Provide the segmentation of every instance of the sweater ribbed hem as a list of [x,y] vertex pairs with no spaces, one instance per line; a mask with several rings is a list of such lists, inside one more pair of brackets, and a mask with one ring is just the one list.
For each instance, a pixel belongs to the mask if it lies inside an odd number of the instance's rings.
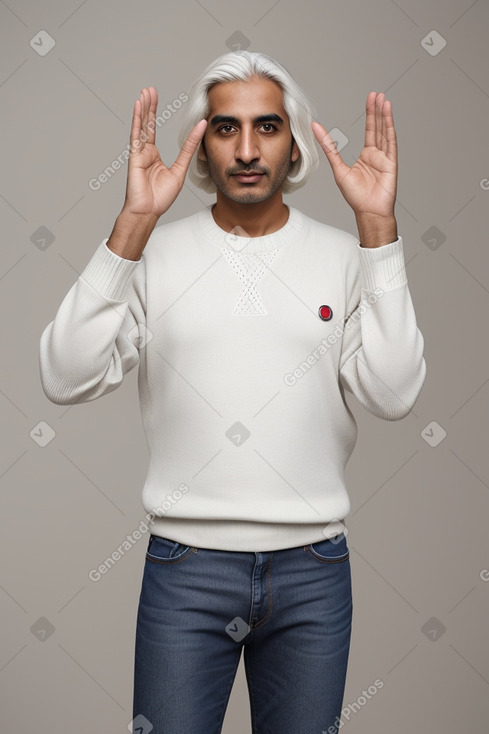
[[289,217],[285,225],[275,232],[266,235],[255,237],[249,237],[237,234],[245,230],[236,228],[236,232],[228,232],[217,225],[215,221],[211,210],[213,205],[211,204],[198,212],[198,223],[200,231],[208,241],[219,247],[240,252],[253,253],[270,251],[287,245],[302,229],[304,222],[303,214],[298,210],[288,205]]
[[133,273],[141,260],[135,261],[122,258],[107,247],[107,237],[98,247],[80,276],[84,280],[105,297],[114,300],[125,301]]
[[348,532],[345,520],[333,520],[329,522],[306,524],[257,522],[234,520],[229,520],[225,522],[221,520],[160,517],[155,517],[149,527],[152,534],[194,547],[209,548],[220,550],[248,552],[265,552],[306,545],[333,537],[343,532]]
[[362,276],[362,289],[370,291],[380,288],[385,291],[393,289],[403,285],[407,283],[402,239],[400,235],[396,241],[385,245],[373,248],[361,247],[359,243],[357,246],[359,253]]

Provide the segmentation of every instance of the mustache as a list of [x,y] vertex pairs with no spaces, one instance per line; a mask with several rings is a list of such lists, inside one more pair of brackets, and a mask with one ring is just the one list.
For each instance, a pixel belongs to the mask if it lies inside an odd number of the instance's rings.
[[242,166],[235,169],[228,169],[228,175],[234,175],[238,173],[251,173],[249,172],[264,174],[268,173],[268,170],[255,166]]

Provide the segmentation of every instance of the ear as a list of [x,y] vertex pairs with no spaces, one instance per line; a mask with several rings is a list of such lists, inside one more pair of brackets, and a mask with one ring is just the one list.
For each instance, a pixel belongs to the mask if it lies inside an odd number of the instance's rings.
[[291,161],[294,162],[300,157],[300,151],[298,146],[294,139],[291,151]]
[[[201,138],[201,143],[198,150],[197,156],[199,160],[203,161],[207,161],[207,157],[205,149],[205,143],[204,138]],[[205,138],[205,133],[204,136]]]

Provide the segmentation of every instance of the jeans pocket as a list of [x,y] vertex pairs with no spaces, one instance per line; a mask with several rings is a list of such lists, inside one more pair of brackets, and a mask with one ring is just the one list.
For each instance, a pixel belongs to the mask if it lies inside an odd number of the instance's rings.
[[307,546],[306,547],[315,558],[325,563],[336,563],[345,562],[349,557],[349,549],[347,545],[345,533],[340,533],[338,536],[315,542]]
[[180,542],[158,536],[151,534],[149,538],[146,556],[146,560],[156,563],[163,564],[170,564],[182,561],[188,556],[190,550],[190,546],[182,544]]

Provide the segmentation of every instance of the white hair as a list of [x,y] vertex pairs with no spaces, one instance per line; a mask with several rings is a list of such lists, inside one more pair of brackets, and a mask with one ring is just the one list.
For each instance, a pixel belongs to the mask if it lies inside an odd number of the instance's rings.
[[[193,84],[190,90],[183,123],[178,138],[180,148],[195,125],[209,114],[208,92],[213,84],[236,81],[248,81],[254,76],[270,79],[279,85],[283,93],[283,106],[289,118],[291,132],[300,152],[297,161],[293,162],[281,189],[286,194],[303,186],[310,175],[318,167],[319,158],[311,125],[312,120],[316,118],[316,112],[314,106],[286,69],[272,58],[262,53],[241,50],[224,54],[213,61]],[[192,183],[209,193],[216,193],[216,187],[209,174],[207,162],[198,160],[198,149],[192,157],[187,174]]]

